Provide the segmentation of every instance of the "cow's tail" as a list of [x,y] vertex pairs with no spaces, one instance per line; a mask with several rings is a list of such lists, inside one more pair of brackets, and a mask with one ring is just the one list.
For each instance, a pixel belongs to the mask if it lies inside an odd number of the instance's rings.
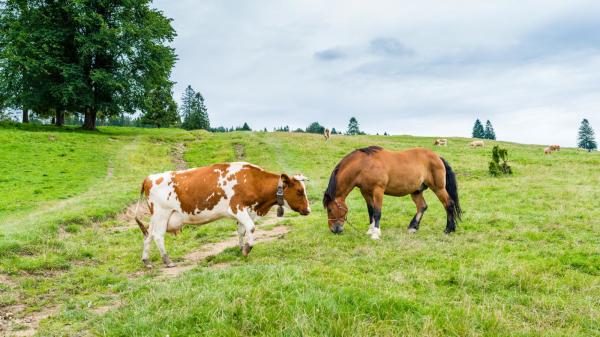
[[146,227],[138,217],[138,210],[141,202],[144,195],[146,183],[145,179],[142,185],[139,198],[135,209],[135,213],[134,216],[135,220],[143,234],[145,238],[146,237],[148,236],[148,231]]

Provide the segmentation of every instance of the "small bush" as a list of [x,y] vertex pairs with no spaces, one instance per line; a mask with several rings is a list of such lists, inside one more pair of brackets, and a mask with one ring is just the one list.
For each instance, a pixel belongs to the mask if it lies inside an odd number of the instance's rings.
[[[497,145],[493,147],[492,156],[492,160],[489,164],[489,171],[490,175],[494,176],[505,175],[509,175],[513,173],[511,168],[508,164],[508,153],[506,149],[501,149]],[[502,161],[502,163],[499,162]]]

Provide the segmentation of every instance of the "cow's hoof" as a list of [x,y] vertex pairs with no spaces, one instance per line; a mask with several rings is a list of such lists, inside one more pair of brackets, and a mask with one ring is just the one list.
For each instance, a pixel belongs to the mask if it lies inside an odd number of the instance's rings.
[[142,260],[142,261],[146,268],[150,269],[153,268],[152,264],[147,260]]
[[242,249],[242,252],[243,256],[247,257],[251,251],[253,247],[251,246],[247,243],[246,243]]
[[166,268],[171,268],[177,266],[173,263],[171,262],[165,265]]
[[408,228],[408,233],[411,234],[415,233],[419,230],[415,228],[410,227],[412,228]]

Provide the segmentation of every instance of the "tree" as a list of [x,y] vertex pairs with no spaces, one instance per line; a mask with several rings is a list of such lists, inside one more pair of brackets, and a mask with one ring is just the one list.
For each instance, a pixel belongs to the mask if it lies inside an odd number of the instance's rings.
[[325,129],[324,127],[317,122],[313,122],[306,128],[306,132],[309,133],[323,134]]
[[481,120],[477,119],[473,127],[472,136],[474,138],[484,138],[485,136],[485,132],[483,126],[480,121]]
[[177,110],[177,106],[172,97],[172,92],[166,88],[162,88],[157,90],[146,98],[145,105],[145,111],[141,118],[142,123],[147,124],[152,124],[158,128],[163,127],[170,127],[179,124],[180,120]]
[[332,128],[331,133],[332,134],[337,134],[338,133],[336,129],[334,128]]
[[117,0],[87,0],[71,1],[65,0],[43,1],[4,0],[0,4],[2,10],[0,16],[0,91],[10,93],[9,102],[12,107],[24,110],[24,118],[29,108],[42,118],[56,113],[55,121],[59,123],[64,120],[65,111],[81,112],[85,114],[83,129],[95,129],[97,117],[107,117],[139,111],[146,113],[150,109],[155,109],[157,99],[166,99],[160,105],[169,105],[173,98],[163,93],[171,91],[173,84],[169,79],[170,73],[176,59],[173,48],[166,45],[173,40],[175,34],[170,21],[159,11],[150,7],[150,0],[133,0],[124,2]]
[[247,123],[245,122],[242,127],[238,127],[237,126],[236,131],[251,131],[251,129]]
[[211,130],[206,106],[203,97],[200,92],[195,92],[189,85],[186,89],[182,98],[182,105],[180,111],[180,113],[183,117],[182,127],[187,130],[200,129]]
[[588,150],[588,152],[597,149],[597,146],[594,135],[594,132],[587,119],[583,119],[580,126],[578,134],[578,147]]
[[[511,168],[508,164],[508,150],[500,148],[496,145],[493,149],[492,154],[492,160],[489,164],[489,173],[493,176],[506,175],[510,175],[513,173]],[[499,161],[502,160],[502,163]]]
[[492,140],[496,140],[496,137],[495,132],[491,123],[488,119],[486,122],[486,124],[484,133],[484,137],[483,138]]
[[362,133],[359,128],[359,124],[356,118],[355,117],[351,117],[348,124],[347,133],[349,135],[358,135]]

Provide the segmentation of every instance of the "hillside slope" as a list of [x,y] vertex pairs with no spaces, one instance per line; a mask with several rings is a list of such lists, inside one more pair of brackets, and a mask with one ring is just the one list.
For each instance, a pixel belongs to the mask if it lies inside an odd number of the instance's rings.
[[[515,176],[492,179],[486,172],[492,146],[470,150],[467,139],[449,139],[449,147],[432,147],[433,138],[402,136],[335,136],[326,143],[320,135],[240,132],[221,134],[175,130],[151,130],[102,128],[100,133],[57,132],[50,128],[18,129],[0,127],[0,169],[0,283],[0,308],[14,308],[18,303],[27,306],[18,316],[53,305],[59,309],[39,326],[41,335],[62,335],[85,331],[92,334],[144,336],[225,335],[385,336],[410,335],[444,336],[449,335],[599,335],[600,303],[600,155],[569,149],[544,157],[542,147],[506,143]],[[179,143],[186,145],[183,157],[190,167],[235,160],[249,161],[275,172],[302,173],[311,179],[307,186],[314,213],[304,218],[287,211],[284,222],[292,229],[283,239],[258,245],[246,259],[235,249],[228,249],[176,278],[162,279],[158,270],[146,271],[139,260],[143,240],[137,228],[114,216],[135,199],[144,175],[174,167],[173,155]],[[456,169],[464,217],[455,235],[443,235],[446,214],[430,190],[424,194],[429,206],[417,235],[408,235],[406,228],[416,208],[409,198],[385,197],[382,220],[382,241],[374,242],[365,235],[368,225],[366,208],[358,190],[348,198],[350,226],[341,237],[330,234],[320,202],[331,170],[344,155],[355,148],[377,144],[395,151],[420,146],[435,149]],[[186,227],[182,235],[167,237],[167,248],[176,262],[200,245],[230,237],[235,230],[234,222],[224,220],[201,227]],[[159,257],[153,244],[152,259],[159,265]],[[93,311],[100,305],[110,305],[112,310]]]

